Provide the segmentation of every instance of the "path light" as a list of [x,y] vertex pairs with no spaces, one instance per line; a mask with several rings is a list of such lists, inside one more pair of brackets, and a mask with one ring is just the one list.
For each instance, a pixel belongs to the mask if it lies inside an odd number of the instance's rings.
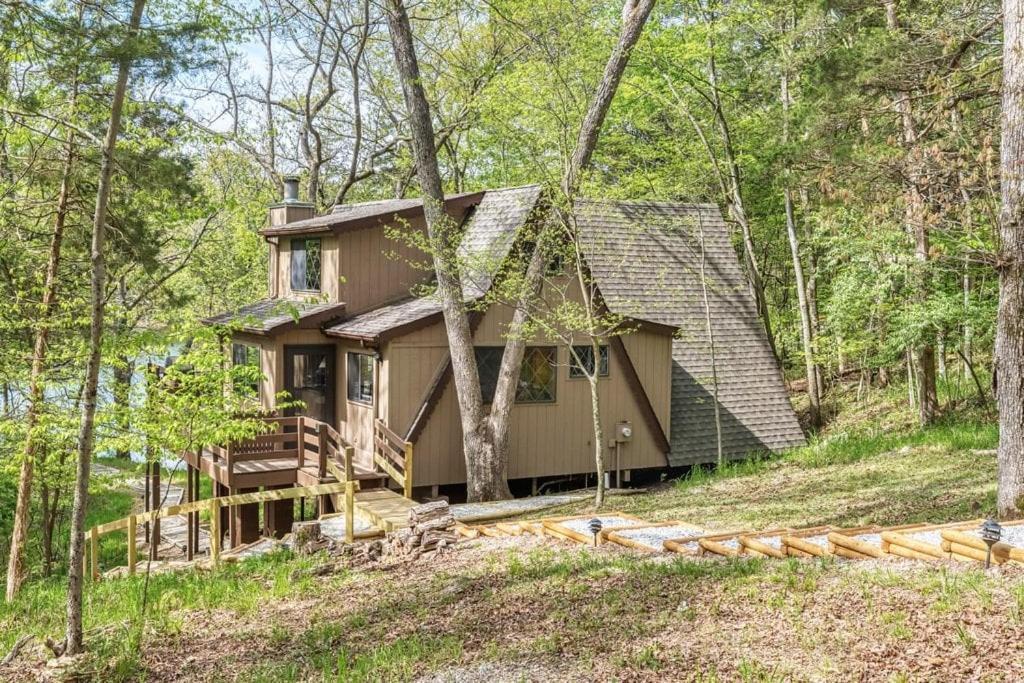
[[996,520],[992,519],[988,519],[981,525],[980,537],[985,543],[987,547],[985,566],[986,569],[990,567],[992,548],[996,543],[1000,541],[1002,528]]
[[598,518],[594,518],[589,522],[588,527],[590,531],[594,537],[594,546],[596,547],[598,544],[598,535],[602,529],[603,526],[601,520]]

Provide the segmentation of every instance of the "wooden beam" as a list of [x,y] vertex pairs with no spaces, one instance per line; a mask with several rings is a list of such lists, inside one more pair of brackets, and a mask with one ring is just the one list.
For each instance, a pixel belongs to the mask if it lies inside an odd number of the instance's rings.
[[663,429],[620,336],[612,336],[609,341],[611,349],[622,368],[623,373],[648,429],[662,453],[666,455],[666,464],[668,464],[667,455],[671,449],[669,440]]

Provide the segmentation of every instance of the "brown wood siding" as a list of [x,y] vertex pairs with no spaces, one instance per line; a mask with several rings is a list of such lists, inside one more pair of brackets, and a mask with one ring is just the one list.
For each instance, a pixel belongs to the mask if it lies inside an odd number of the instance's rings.
[[[583,473],[594,471],[589,387],[585,379],[570,379],[568,370],[569,350],[562,345],[557,349],[558,363],[555,403],[514,405],[511,428],[509,478],[519,478]],[[392,341],[384,351],[389,363],[390,402],[387,417],[392,428],[402,433],[408,427],[429,383],[448,347],[443,324],[438,323]],[[454,386],[450,382],[415,446],[415,485],[461,483],[465,481],[461,436]],[[614,354],[610,356],[610,376],[599,380],[606,442],[613,435],[616,422],[627,419],[633,424],[634,440],[622,448],[621,468],[665,467],[666,460],[649,431]],[[668,429],[671,370],[671,339],[649,331],[631,334],[626,347],[662,424]],[[504,307],[494,307],[484,317],[476,333],[477,345],[502,345],[510,311]],[[612,466],[614,451],[606,451],[606,461]]]
[[[425,254],[401,240],[392,240],[386,236],[384,226],[378,226],[344,232],[337,237],[338,243],[336,281],[340,280],[338,287],[339,300],[345,302],[347,314],[351,316],[410,295],[415,285],[430,280],[431,274],[429,270],[418,268],[412,264],[425,262]],[[422,219],[414,219],[401,229],[422,232],[425,228]]]
[[666,436],[670,434],[672,362],[671,356],[672,338],[664,334],[642,330],[635,333],[621,336],[622,341],[645,390],[660,424]]

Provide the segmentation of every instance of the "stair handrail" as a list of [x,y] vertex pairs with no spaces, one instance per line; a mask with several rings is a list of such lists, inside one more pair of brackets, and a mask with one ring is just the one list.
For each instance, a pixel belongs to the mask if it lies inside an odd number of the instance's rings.
[[407,498],[412,499],[413,478],[413,444],[396,434],[381,419],[374,419],[374,434],[373,463],[392,478],[403,490],[403,495]]

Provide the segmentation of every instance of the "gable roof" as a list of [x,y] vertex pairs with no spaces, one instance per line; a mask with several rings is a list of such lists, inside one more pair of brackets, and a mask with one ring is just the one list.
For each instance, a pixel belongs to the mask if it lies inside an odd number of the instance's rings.
[[[336,205],[331,213],[285,224],[263,228],[259,233],[265,237],[288,235],[327,233],[373,226],[377,224],[391,222],[396,219],[410,219],[423,213],[423,202],[422,198],[410,198],[373,201],[353,204]],[[468,209],[481,201],[485,194],[483,191],[450,195],[445,198],[445,207],[447,211],[461,215]]]
[[724,456],[741,457],[753,451],[778,450],[805,442],[744,274],[741,269],[726,225],[716,205],[579,200],[573,212],[581,234],[585,257],[609,310],[619,315],[678,327],[673,344],[670,465],[676,466],[716,460],[717,452],[711,355],[701,273],[701,242],[704,246],[704,275],[713,331]]
[[345,303],[326,303],[294,298],[278,298],[274,299],[262,299],[233,310],[203,319],[203,323],[211,325],[236,325],[239,331],[265,336],[271,336],[287,329],[316,329],[325,323],[342,316],[345,309]]
[[[531,186],[487,191],[468,219],[458,251],[460,260],[465,267],[462,280],[465,301],[475,301],[488,292],[496,274],[509,255],[519,229],[525,224],[540,200],[541,186]],[[373,344],[432,323],[441,316],[440,302],[433,295],[422,297],[410,297],[352,317],[324,330],[330,336],[353,339],[366,343]]]

